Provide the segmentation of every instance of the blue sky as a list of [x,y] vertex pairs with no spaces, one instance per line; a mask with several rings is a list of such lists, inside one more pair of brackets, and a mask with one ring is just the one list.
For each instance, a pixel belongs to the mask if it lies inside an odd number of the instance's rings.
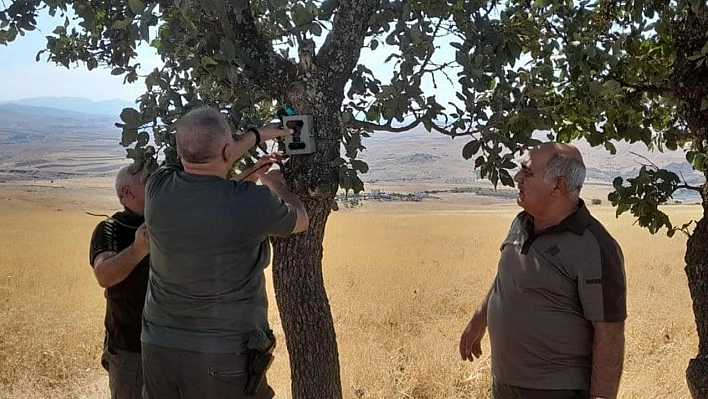
[[[33,97],[54,96],[84,97],[94,101],[118,99],[129,101],[133,101],[144,92],[145,86],[141,81],[131,84],[123,85],[123,76],[110,76],[110,69],[99,68],[89,72],[84,65],[77,65],[70,69],[47,62],[45,54],[39,62],[35,61],[36,53],[46,47],[45,36],[51,34],[57,24],[61,24],[64,19],[52,18],[43,14],[38,20],[38,29],[21,36],[7,46],[0,46],[0,102]],[[146,45],[139,49],[139,60],[143,65],[142,72],[146,74],[160,63],[159,57]]]
[[[83,64],[75,65],[70,69],[47,62],[44,54],[38,63],[35,59],[37,52],[46,47],[45,35],[50,35],[56,26],[63,23],[63,18],[49,16],[44,12],[38,19],[38,29],[21,36],[7,46],[0,46],[0,102],[36,97],[54,96],[59,97],[83,97],[95,101],[119,99],[132,102],[145,91],[145,87],[141,80],[132,84],[123,84],[123,76],[110,76],[110,69],[99,68],[89,72]],[[393,67],[393,63],[385,64],[382,62],[389,53],[385,50],[387,46],[382,44],[377,52],[372,52],[365,48],[362,52],[361,59],[385,85],[388,81]],[[443,105],[450,101],[456,101],[452,85],[444,77],[438,76],[438,90],[433,89],[431,82],[423,82],[423,89],[426,95],[436,94]],[[138,60],[142,65],[140,71],[143,75],[162,64],[152,48],[143,44],[138,50]],[[443,50],[436,53],[435,59],[454,58],[454,52],[448,43],[442,43]],[[325,36],[316,39],[319,43]]]

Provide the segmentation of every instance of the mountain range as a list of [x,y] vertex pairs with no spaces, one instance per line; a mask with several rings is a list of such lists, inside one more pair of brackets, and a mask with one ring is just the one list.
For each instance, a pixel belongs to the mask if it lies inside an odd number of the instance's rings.
[[[72,175],[98,173],[109,174],[121,164],[125,163],[125,151],[119,144],[121,131],[114,126],[122,109],[135,105],[121,100],[96,102],[81,98],[61,98],[45,97],[0,103],[0,172],[11,170],[15,174],[23,171],[34,176],[45,176],[54,171]],[[365,183],[380,185],[465,185],[482,183],[472,160],[464,160],[460,152],[467,141],[463,138],[453,139],[421,129],[403,133],[376,132],[362,142],[367,149],[358,156],[369,164],[369,172],[361,177]],[[602,147],[591,147],[584,141],[575,142],[583,154],[587,168],[587,181],[604,184],[611,183],[616,176],[633,177],[641,166],[650,162],[673,171],[692,184],[700,184],[704,179],[702,175],[695,172],[687,162],[683,151],[663,152],[650,151],[641,143],[615,143],[618,155],[613,156]],[[539,132],[539,138],[546,135]]]
[[0,109],[11,110],[39,115],[88,119],[94,118],[98,116],[111,117],[117,118],[123,108],[132,107],[136,107],[135,103],[117,99],[113,100],[99,101],[93,101],[85,98],[77,97],[37,97],[0,102]]

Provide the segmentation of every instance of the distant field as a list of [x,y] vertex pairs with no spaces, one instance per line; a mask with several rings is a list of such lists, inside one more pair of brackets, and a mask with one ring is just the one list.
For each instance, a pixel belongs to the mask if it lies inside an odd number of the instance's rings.
[[[488,341],[483,360],[471,364],[460,361],[457,351],[458,338],[470,314],[488,288],[495,273],[499,245],[516,210],[512,207],[477,207],[468,211],[427,211],[423,203],[418,211],[396,212],[393,205],[332,214],[325,241],[324,271],[339,341],[344,398],[484,398],[489,387]],[[0,398],[106,398],[103,370],[99,367],[104,301],[102,292],[95,281],[87,261],[88,239],[97,220],[78,210],[57,211],[52,207],[17,207],[5,200],[0,208],[0,394]],[[630,218],[615,219],[612,208],[600,207],[592,209],[622,245],[627,261],[629,313],[627,328],[627,356],[621,398],[689,398],[684,379],[685,366],[695,350],[697,340],[683,266],[685,239],[653,236],[633,226]],[[271,289],[271,321],[281,341],[269,379],[279,398],[289,398],[289,376],[287,354]],[[682,221],[699,213],[695,206],[671,207],[670,213]]]

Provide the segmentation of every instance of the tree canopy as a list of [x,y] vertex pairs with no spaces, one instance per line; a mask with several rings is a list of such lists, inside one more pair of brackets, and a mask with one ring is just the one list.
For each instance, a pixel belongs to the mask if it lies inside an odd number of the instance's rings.
[[[169,162],[177,161],[171,124],[190,107],[206,104],[225,110],[235,128],[258,124],[273,117],[278,108],[292,106],[315,116],[321,143],[317,153],[292,163],[303,178],[287,175],[298,191],[331,204],[337,186],[358,192],[364,189],[359,175],[369,169],[357,156],[364,137],[377,130],[402,132],[419,127],[461,140],[462,155],[495,184],[512,185],[513,160],[538,142],[533,132],[547,131],[550,139],[566,142],[582,138],[615,154],[615,141],[641,142],[658,151],[685,150],[687,162],[704,175],[708,173],[708,15],[704,0],[507,0],[179,0],[167,1],[21,0],[0,10],[0,44],[8,44],[36,26],[40,9],[67,19],[47,37],[47,47],[37,56],[67,67],[77,62],[89,69],[107,67],[130,83],[144,78],[146,89],[135,108],[121,112],[122,144],[127,147],[128,156],[147,169],[156,167],[159,153]],[[674,226],[660,207],[679,187],[701,192],[701,187],[688,185],[676,174],[651,165],[642,168],[636,178],[617,178],[610,199],[619,214],[629,211],[653,233],[666,228],[669,235],[688,226]],[[135,47],[147,42],[161,57],[165,65],[146,74],[139,69]],[[383,61],[394,70],[389,76],[381,76],[376,67]],[[310,210],[325,202],[309,202]],[[340,157],[339,144],[345,147],[345,156]]]

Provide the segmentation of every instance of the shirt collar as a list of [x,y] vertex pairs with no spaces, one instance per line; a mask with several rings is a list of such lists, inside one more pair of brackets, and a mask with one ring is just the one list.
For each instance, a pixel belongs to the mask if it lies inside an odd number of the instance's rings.
[[521,220],[524,228],[530,236],[559,233],[563,232],[567,230],[581,236],[589,224],[591,216],[583,200],[579,198],[578,209],[558,224],[545,229],[535,234],[533,217],[524,210],[521,214]]

